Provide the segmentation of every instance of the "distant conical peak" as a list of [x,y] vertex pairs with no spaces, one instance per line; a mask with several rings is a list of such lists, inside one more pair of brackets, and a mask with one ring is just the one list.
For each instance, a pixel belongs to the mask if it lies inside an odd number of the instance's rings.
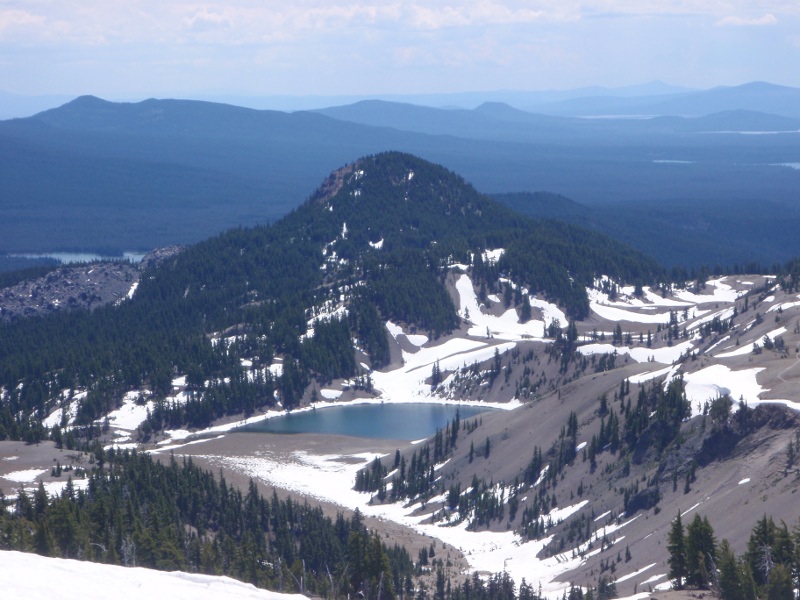
[[87,95],[82,95],[75,98],[71,103],[90,103],[88,102],[97,103],[99,102],[104,103],[109,102],[97,96],[89,94],[85,94]]
[[[325,180],[314,195],[315,200],[320,204],[325,205],[341,191],[344,186],[356,182],[365,176],[369,166],[386,159],[401,159],[397,173],[389,173],[389,182],[395,186],[404,184],[413,178],[413,169],[408,163],[421,160],[411,155],[393,151],[388,151],[379,154],[366,156],[344,166],[330,174]],[[431,164],[431,166],[439,166]]]

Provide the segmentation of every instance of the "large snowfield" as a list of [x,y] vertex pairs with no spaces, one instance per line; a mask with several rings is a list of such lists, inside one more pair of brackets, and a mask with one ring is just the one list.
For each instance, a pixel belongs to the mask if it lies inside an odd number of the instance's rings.
[[23,600],[108,600],[140,600],[148,598],[166,598],[170,600],[307,600],[305,596],[284,594],[258,589],[251,585],[230,578],[178,572],[164,572],[141,568],[130,568],[73,560],[46,558],[33,554],[10,551],[0,551],[0,582],[3,598]]

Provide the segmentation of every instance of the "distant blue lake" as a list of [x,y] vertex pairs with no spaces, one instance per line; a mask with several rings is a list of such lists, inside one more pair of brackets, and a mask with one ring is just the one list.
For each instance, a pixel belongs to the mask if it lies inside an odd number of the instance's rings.
[[458,412],[462,421],[488,411],[497,410],[478,406],[427,404],[387,404],[363,404],[328,407],[310,411],[296,412],[268,419],[239,428],[238,432],[261,432],[286,434],[307,433],[332,434],[358,437],[406,440],[422,439],[435,433],[437,428],[445,428],[447,424],[453,420]]
[[90,253],[58,252],[50,253],[33,253],[11,254],[8,256],[33,259],[48,258],[56,259],[65,264],[79,263],[97,261],[129,261],[135,263],[141,262],[146,253],[138,252],[124,252],[122,256],[106,256],[98,254]]

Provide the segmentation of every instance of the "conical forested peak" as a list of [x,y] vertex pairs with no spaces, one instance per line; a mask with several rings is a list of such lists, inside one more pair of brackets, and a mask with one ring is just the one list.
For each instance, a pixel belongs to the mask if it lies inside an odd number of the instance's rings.
[[398,152],[386,152],[362,158],[336,171],[329,176],[314,196],[315,201],[329,208],[331,203],[341,205],[351,199],[361,199],[370,205],[386,208],[389,203],[412,202],[424,209],[438,206],[430,201],[437,200],[442,210],[457,207],[463,212],[473,210],[483,199],[476,190],[459,176],[440,165],[435,164],[410,154]]
[[346,225],[348,238],[364,246],[384,240],[388,246],[405,246],[422,247],[456,238],[464,239],[493,230],[517,226],[523,218],[493,200],[479,193],[461,177],[441,166],[412,155],[399,152],[386,152],[360,159],[332,173],[304,207],[300,209],[306,222],[323,220],[339,231]]

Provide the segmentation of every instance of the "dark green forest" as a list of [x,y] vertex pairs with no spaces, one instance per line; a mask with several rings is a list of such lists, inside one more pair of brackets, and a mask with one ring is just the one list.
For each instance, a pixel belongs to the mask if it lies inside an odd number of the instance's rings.
[[795,234],[800,216],[796,203],[784,204],[766,198],[756,203],[751,199],[709,198],[699,202],[677,197],[656,205],[635,200],[615,201],[601,204],[579,203],[561,195],[545,192],[525,193],[492,194],[499,202],[523,214],[538,218],[554,219],[596,231],[646,253],[671,270],[684,271],[686,279],[693,279],[692,272],[705,266],[718,273],[731,272],[746,273],[775,272],[775,265],[789,260],[799,252]]
[[51,259],[37,259],[0,255],[0,289],[12,286],[22,281],[44,276],[58,267],[58,261]]
[[[321,508],[276,497],[264,498],[251,480],[246,493],[186,460],[179,463],[172,457],[167,465],[156,462],[146,454],[97,450],[96,467],[89,476],[85,489],[78,489],[71,477],[60,496],[50,497],[41,485],[31,496],[21,489],[11,512],[0,502],[0,549],[35,552],[43,556],[74,558],[119,565],[226,575],[264,588],[336,598],[361,594],[368,599],[401,597],[410,589],[415,567],[406,550],[395,545],[387,548],[374,533],[368,532],[358,512],[348,519],[339,513],[334,520],[323,515]],[[63,471],[61,477],[68,477],[71,472]]]

